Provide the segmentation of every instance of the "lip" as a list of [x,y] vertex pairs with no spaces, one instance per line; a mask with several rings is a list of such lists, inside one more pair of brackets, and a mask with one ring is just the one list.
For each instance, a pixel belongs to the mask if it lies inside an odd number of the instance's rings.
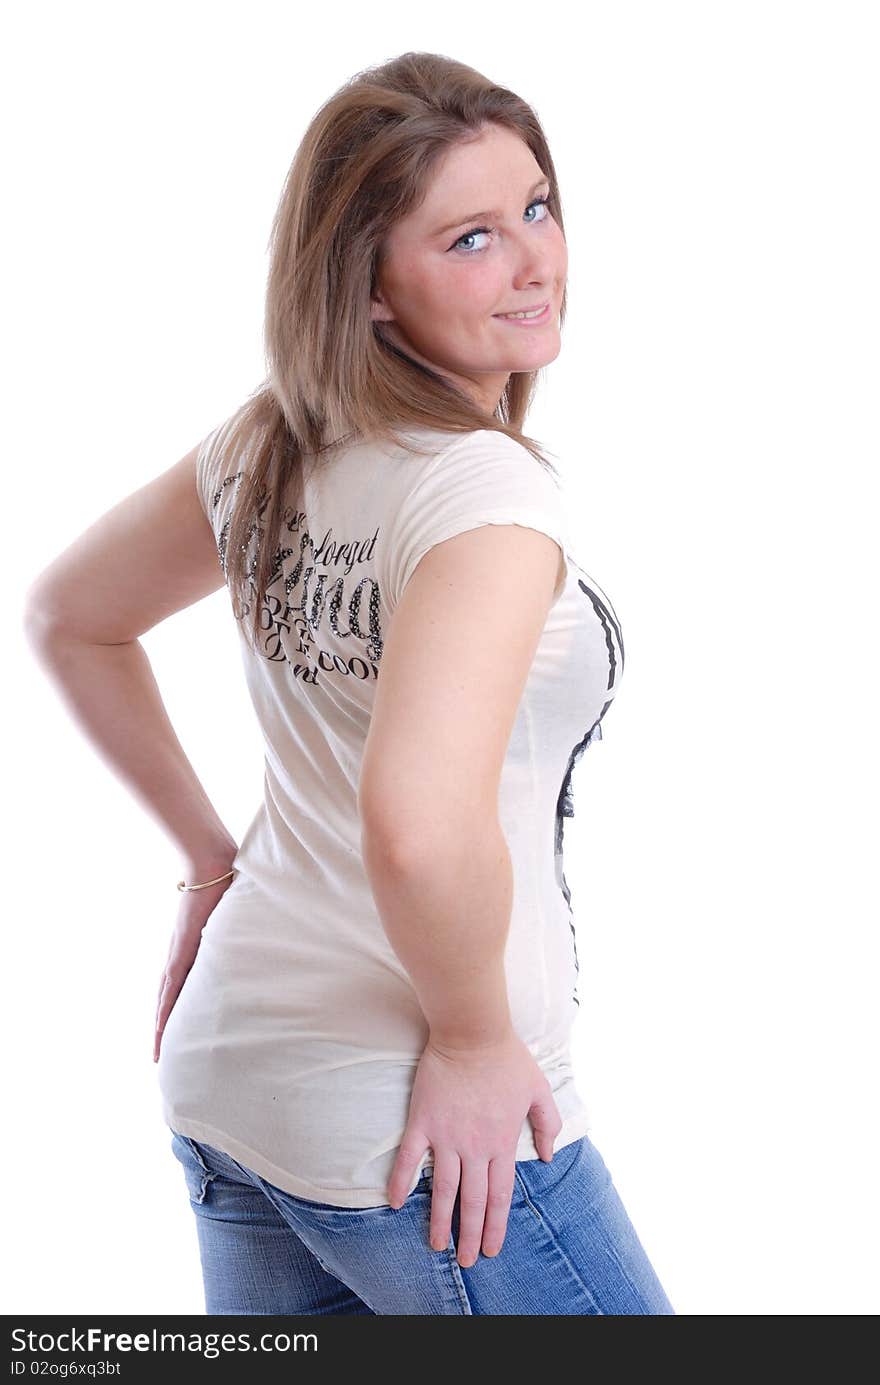
[[[540,316],[528,319],[509,318],[502,314],[494,315],[496,319],[508,322],[511,325],[519,327],[536,327],[544,324],[551,318],[551,307],[549,301],[543,305],[544,309]],[[531,309],[525,308],[517,311],[531,311]]]

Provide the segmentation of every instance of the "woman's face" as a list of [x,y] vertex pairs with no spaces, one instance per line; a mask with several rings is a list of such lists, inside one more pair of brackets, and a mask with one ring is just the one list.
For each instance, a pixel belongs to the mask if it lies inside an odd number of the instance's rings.
[[[567,247],[561,230],[540,198],[548,196],[549,184],[529,147],[512,131],[489,124],[477,140],[454,146],[444,157],[423,204],[397,223],[386,237],[384,261],[379,265],[371,313],[387,340],[463,388],[492,414],[511,372],[532,372],[555,359],[561,347],[558,314],[567,275]],[[506,321],[501,314],[532,309],[549,302],[548,317],[532,325]]]

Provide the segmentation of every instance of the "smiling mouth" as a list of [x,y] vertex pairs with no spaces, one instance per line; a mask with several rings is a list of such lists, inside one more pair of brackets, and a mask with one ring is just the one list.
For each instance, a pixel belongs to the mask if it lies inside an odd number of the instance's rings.
[[532,309],[524,309],[514,313],[492,315],[498,319],[518,323],[543,322],[551,317],[549,301],[544,304]]

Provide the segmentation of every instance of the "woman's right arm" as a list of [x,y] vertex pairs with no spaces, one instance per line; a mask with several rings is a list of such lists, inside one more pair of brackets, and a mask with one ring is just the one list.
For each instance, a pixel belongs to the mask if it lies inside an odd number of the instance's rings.
[[[513,881],[509,851],[495,813],[487,810],[455,813],[443,821],[432,816],[420,843],[394,846],[391,837],[363,832],[364,862],[386,933],[411,977],[434,1041],[467,1049],[495,1043],[511,1034],[511,1023],[503,960],[512,907]],[[423,786],[432,810],[437,810],[443,799]]]
[[409,1120],[389,1187],[391,1204],[402,1201],[428,1144],[434,1150],[434,1203],[431,1232],[444,1246],[460,1174],[463,1197],[459,1253],[497,1253],[506,1226],[517,1145],[523,1119],[529,1112],[539,1153],[549,1159],[561,1123],[546,1079],[512,1029],[503,962],[513,895],[512,863],[498,818],[499,781],[516,714],[557,582],[560,547],[544,532],[513,524],[486,524],[434,545],[419,562],[395,609],[385,643],[359,788],[364,862],[378,910],[392,946],[409,973],[429,1026],[429,1040],[414,1087]]

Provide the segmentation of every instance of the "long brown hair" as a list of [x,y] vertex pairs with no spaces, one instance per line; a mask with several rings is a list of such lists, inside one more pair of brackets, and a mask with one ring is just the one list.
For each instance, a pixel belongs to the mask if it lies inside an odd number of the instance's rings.
[[[371,320],[370,303],[388,229],[424,199],[436,164],[452,145],[478,137],[487,121],[509,128],[529,146],[550,185],[548,209],[564,233],[559,190],[547,142],[535,112],[520,97],[461,62],[433,53],[411,52],[357,73],[328,99],[311,121],[289,169],[272,226],[264,330],[268,376],[233,417],[224,433],[226,475],[237,475],[235,500],[223,550],[224,573],[240,618],[250,614],[250,635],[256,647],[262,627],[262,594],[280,574],[281,547],[262,538],[280,535],[283,515],[302,503],[304,457],[325,453],[355,436],[402,444],[397,428],[424,427],[456,433],[492,428],[523,444],[541,464],[553,469],[538,443],[521,432],[537,386],[538,371],[511,373],[495,411],[490,415],[445,377],[409,357],[383,336],[380,323]],[[247,466],[233,474],[232,470],[248,451]],[[565,290],[560,309],[560,327],[565,317]]]

